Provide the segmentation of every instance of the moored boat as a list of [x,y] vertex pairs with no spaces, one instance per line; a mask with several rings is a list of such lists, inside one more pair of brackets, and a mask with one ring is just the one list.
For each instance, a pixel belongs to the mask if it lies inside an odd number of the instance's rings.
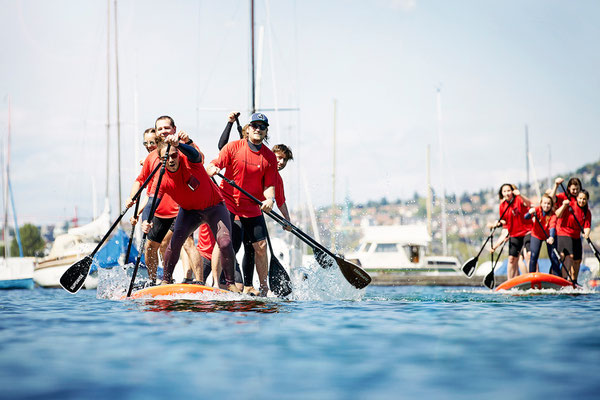
[[497,287],[495,291],[515,289],[521,290],[540,289],[560,289],[564,287],[574,287],[573,283],[559,276],[538,272],[534,272],[521,275],[506,281]]
[[34,285],[33,276],[33,257],[9,257],[7,258],[0,258],[0,289],[33,289]]
[[425,225],[391,225],[389,226],[370,226],[363,228],[363,236],[356,251],[345,255],[346,260],[357,264],[369,272],[391,272],[409,274],[429,274],[433,275],[446,274],[456,274],[460,267],[458,258],[449,256],[425,256],[425,250],[431,241]]

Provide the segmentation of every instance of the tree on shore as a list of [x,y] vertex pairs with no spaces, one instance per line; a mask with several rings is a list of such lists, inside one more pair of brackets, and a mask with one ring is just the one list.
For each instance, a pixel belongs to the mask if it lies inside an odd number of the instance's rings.
[[[40,254],[44,248],[45,244],[38,228],[32,224],[25,224],[19,228],[19,230],[24,256],[35,256]],[[12,256],[19,256],[19,249],[16,237],[13,237],[10,248]]]

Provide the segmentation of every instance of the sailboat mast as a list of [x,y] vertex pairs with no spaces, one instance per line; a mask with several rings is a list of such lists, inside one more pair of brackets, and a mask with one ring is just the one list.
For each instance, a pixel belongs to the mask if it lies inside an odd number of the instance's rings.
[[4,212],[3,230],[4,252],[4,258],[8,258],[10,256],[9,251],[8,223],[8,209],[9,205],[8,200],[8,179],[10,156],[10,142],[11,114],[11,110],[10,95],[8,98],[8,126],[7,139],[6,162],[5,167],[3,163],[3,171],[4,195]]
[[444,152],[443,139],[442,120],[441,97],[441,89],[437,88],[437,103],[438,125],[438,134],[440,149],[440,171],[441,189],[440,193],[441,205],[441,219],[442,241],[443,256],[447,256],[447,226],[446,203],[446,196],[444,180]]
[[115,44],[115,57],[116,79],[116,90],[117,134],[117,161],[118,175],[118,195],[119,213],[121,213],[122,196],[121,189],[121,151],[120,146],[121,142],[120,137],[120,114],[119,91],[119,74],[118,51],[118,30],[117,7],[117,0],[114,0],[114,4]]
[[336,251],[335,242],[335,230],[336,232],[335,223],[336,199],[335,200],[336,162],[336,139],[337,105],[337,101],[335,98],[333,101],[333,149],[332,188],[332,196],[331,219],[331,248],[334,253]]
[[255,113],[256,109],[255,102],[255,57],[254,53],[255,53],[254,45],[255,41],[254,34],[254,0],[250,0],[250,18],[251,40],[251,111],[250,109],[251,114]]
[[107,46],[106,50],[107,68],[107,97],[106,130],[106,175],[105,198],[108,199],[109,197],[109,168],[110,162],[109,163],[110,134],[110,0],[107,0]]
[[526,188],[525,192],[528,197],[531,193],[530,188],[530,157],[529,150],[528,131],[528,127],[529,126],[525,125],[525,143],[526,161],[526,183],[525,188]]

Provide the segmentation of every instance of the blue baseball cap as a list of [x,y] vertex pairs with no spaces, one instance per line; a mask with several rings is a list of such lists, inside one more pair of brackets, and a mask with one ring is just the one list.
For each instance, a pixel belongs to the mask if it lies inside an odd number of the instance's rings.
[[266,124],[267,126],[269,125],[268,120],[268,119],[265,114],[259,113],[255,113],[253,114],[252,114],[250,119],[250,123],[255,122],[262,122]]

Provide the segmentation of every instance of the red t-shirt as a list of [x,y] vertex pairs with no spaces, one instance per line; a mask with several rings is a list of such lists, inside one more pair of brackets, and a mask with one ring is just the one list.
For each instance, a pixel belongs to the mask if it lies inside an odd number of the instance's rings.
[[531,219],[528,220],[524,218],[525,214],[528,212],[528,208],[524,204],[522,198],[519,196],[515,196],[508,211],[504,212],[509,205],[508,201],[502,201],[499,207],[499,216],[503,215],[502,219],[506,221],[505,227],[508,231],[510,237],[522,237],[531,231],[532,223]]
[[[227,144],[221,150],[217,158],[211,162],[220,169],[226,168],[224,176],[234,182],[255,197],[263,196],[264,189],[275,185],[277,172],[277,162],[275,154],[263,144],[258,152],[251,150],[246,139],[242,139]],[[233,213],[239,216],[249,218],[261,215],[260,206],[240,191],[223,181],[220,186],[228,209]]]
[[550,234],[550,230],[556,227],[556,215],[550,212],[544,216],[542,211],[541,206],[535,207],[535,213],[534,217],[540,222],[544,230],[542,230],[537,222],[533,222],[533,226],[531,232],[532,236],[542,241],[547,239]]
[[[155,216],[162,218],[173,218],[177,216],[180,207],[177,204],[169,195],[164,195],[155,212]],[[141,185],[148,177],[160,162],[157,150],[154,150],[148,154],[143,164],[141,172],[136,179]],[[158,179],[159,170],[151,179],[147,186],[147,193],[148,197],[154,196]],[[145,207],[151,207],[151,202],[149,202]]]
[[[557,220],[557,235],[570,237],[574,239],[579,239],[581,235],[581,230],[577,222],[579,221],[583,228],[591,228],[591,213],[588,206],[587,212],[584,215],[584,211],[577,205],[576,197],[571,197],[569,204],[570,208],[565,209],[562,214]],[[568,197],[565,193],[560,193],[556,195],[557,199],[557,203],[561,206],[563,201]],[[577,221],[575,219],[576,216]]]
[[214,248],[216,242],[213,234],[208,224],[204,223],[199,226],[197,248],[201,255],[202,256],[210,261],[212,258],[212,252]]
[[[276,174],[275,193],[275,200],[278,207],[281,207],[286,201],[284,190],[283,180],[282,180],[281,176],[278,170]],[[259,200],[263,201],[265,200],[264,193],[262,193],[261,196],[256,196]]]
[[185,156],[179,151],[180,165],[176,172],[171,172],[167,170],[163,177],[159,193],[159,198],[164,196],[165,193],[170,195],[177,204],[184,209],[189,210],[202,210],[215,205],[223,201],[219,189],[209,177],[202,163],[195,163],[189,162]]

